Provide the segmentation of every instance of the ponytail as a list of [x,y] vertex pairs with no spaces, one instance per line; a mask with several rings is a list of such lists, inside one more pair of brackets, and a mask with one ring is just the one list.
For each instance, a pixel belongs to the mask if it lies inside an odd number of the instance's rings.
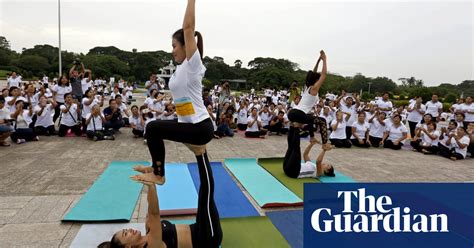
[[[199,51],[201,58],[202,61],[203,57],[203,39],[201,33],[197,31],[195,31],[195,35],[193,36],[197,37],[197,47]],[[182,46],[185,46],[184,31],[183,29],[179,29],[173,34],[172,38],[176,39]]]

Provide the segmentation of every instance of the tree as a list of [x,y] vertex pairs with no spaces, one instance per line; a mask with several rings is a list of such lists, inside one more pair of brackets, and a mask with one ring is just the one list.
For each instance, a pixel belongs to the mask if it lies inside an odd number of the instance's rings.
[[50,66],[46,58],[36,55],[23,55],[13,63],[23,70],[33,73],[33,75],[39,75],[46,74],[49,67]]
[[243,62],[239,59],[237,59],[236,61],[235,59],[234,66],[236,68],[241,68]]
[[10,42],[3,36],[0,36],[0,48],[3,49],[7,50],[11,50],[10,46]]
[[402,78],[398,79],[402,82],[402,86],[413,87],[423,87],[424,85],[424,84],[423,80],[417,80],[416,78],[412,77],[408,78]]

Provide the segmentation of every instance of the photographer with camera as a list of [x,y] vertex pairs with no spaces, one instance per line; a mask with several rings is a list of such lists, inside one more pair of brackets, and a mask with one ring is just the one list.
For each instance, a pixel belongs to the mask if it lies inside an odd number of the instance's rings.
[[6,139],[12,134],[13,130],[11,123],[10,111],[9,110],[5,105],[5,98],[2,96],[0,96],[0,146],[6,147],[11,145],[6,142]]
[[[83,92],[82,89],[82,79],[84,78],[85,68],[83,63],[82,63],[77,59],[75,59],[73,63],[74,63],[73,67],[70,69],[69,74],[69,78],[70,84],[72,88],[72,95],[73,99],[77,99],[79,103],[82,101]],[[80,65],[80,72],[75,68],[79,67]]]
[[105,108],[103,111],[106,121],[105,125],[105,129],[108,130],[113,129],[115,133],[120,131],[118,130],[124,126],[124,122],[122,118],[122,114],[120,109],[117,103],[116,99],[110,99],[109,102],[109,107]]
[[65,104],[60,106],[61,114],[60,121],[60,125],[58,133],[59,137],[64,137],[67,133],[70,129],[75,135],[80,137],[82,135],[81,130],[81,123],[78,118],[80,113],[79,103],[77,99],[73,99],[71,93],[64,94]]

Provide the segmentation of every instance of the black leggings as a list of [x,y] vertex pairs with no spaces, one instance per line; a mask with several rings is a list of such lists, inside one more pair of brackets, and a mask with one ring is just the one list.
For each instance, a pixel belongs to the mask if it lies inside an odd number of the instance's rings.
[[370,146],[366,140],[367,139],[363,139],[364,143],[360,143],[358,139],[351,139],[352,146],[353,145],[357,147],[365,148],[369,148]]
[[408,121],[410,132],[411,138],[414,138],[415,137],[415,133],[416,125],[419,123],[415,122]]
[[438,147],[436,146],[428,146],[430,147],[422,146],[421,144],[421,140],[415,140],[417,141],[412,141],[411,140],[410,145],[419,152],[422,152],[423,148],[424,149],[431,153],[436,154],[438,151]]
[[455,157],[457,160],[461,160],[464,159],[464,158],[462,154],[456,153],[454,148],[450,149],[444,146],[445,145],[438,144],[439,151],[439,155],[440,155],[447,158]]
[[144,136],[144,132],[143,130],[133,129],[132,132],[133,134],[139,136],[137,137],[142,137]]
[[395,145],[392,141],[387,139],[384,143],[384,148],[389,148],[395,150],[400,150],[403,144],[401,143],[403,142],[399,142],[398,145]]
[[241,131],[245,131],[247,127],[247,124],[237,124],[237,129]]
[[37,125],[34,129],[37,135],[47,135],[45,136],[55,135],[56,133],[54,125],[52,125],[48,127],[38,126]]
[[380,143],[382,140],[382,138],[375,137],[371,136],[369,136],[369,140],[373,147],[377,148],[380,147]]
[[337,148],[351,148],[352,144],[351,143],[348,139],[330,139],[331,144],[335,146]]
[[258,138],[262,136],[266,135],[267,131],[246,131],[245,134],[246,137],[251,138]]
[[300,129],[290,126],[287,139],[288,147],[287,151],[285,155],[283,165],[283,169],[285,173],[288,177],[294,178],[298,178],[301,168],[301,160],[300,139],[299,135]]
[[190,123],[180,123],[175,120],[156,120],[149,123],[146,128],[146,135],[147,143],[152,159],[152,165],[154,169],[154,175],[165,176],[165,152],[164,139],[168,140],[195,145],[204,145],[211,141],[214,137],[214,128],[211,119],[209,118],[196,124]]
[[[211,166],[206,152],[202,155],[196,157],[198,164],[200,182],[200,186],[198,194],[198,207],[196,219],[196,223],[191,225],[190,226],[193,247],[204,247],[215,248],[219,247],[223,239],[223,235],[220,223],[219,214],[214,199],[214,180]],[[212,122],[208,122],[212,125]]]
[[53,118],[53,122],[54,124],[59,117],[60,115],[60,106],[63,105],[64,105],[64,103],[58,102],[57,103],[57,104],[55,108],[55,112]]
[[321,133],[322,143],[326,144],[328,140],[327,128],[327,124],[325,119],[323,118],[308,114],[306,114],[302,111],[297,109],[293,109],[289,111],[288,115],[288,119],[292,122],[297,122],[303,124],[308,124],[308,129],[310,136],[310,137],[314,137],[314,123],[318,126]]
[[18,139],[23,139],[27,141],[32,141],[35,139],[36,135],[33,129],[29,128],[17,128],[10,136],[11,140],[15,142],[17,142]]

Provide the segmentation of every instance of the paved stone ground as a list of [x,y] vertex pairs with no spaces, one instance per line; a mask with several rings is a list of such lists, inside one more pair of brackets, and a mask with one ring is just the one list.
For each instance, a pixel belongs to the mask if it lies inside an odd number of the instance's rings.
[[[150,160],[147,148],[141,139],[134,139],[129,130],[124,129],[115,141],[92,142],[84,138],[41,137],[41,142],[32,142],[20,145],[13,144],[7,148],[0,147],[0,247],[68,247],[79,230],[81,224],[64,224],[59,221],[88,189],[112,160]],[[474,159],[454,162],[437,156],[428,156],[406,150],[396,151],[377,149],[361,149],[353,148],[348,150],[338,149],[327,152],[326,160],[335,165],[337,169],[361,182],[474,182]],[[265,139],[245,139],[241,134],[233,138],[226,138],[212,141],[208,146],[209,156],[212,161],[222,161],[226,158],[237,157],[284,157],[286,140],[284,136],[272,136]],[[196,157],[182,145],[171,142],[165,142],[167,150],[166,158],[168,162],[192,162]],[[143,222],[146,212],[145,191],[141,197],[134,212],[132,222]],[[312,154],[313,159],[320,148],[318,146]],[[303,149],[308,142],[304,141],[301,145]],[[263,216],[265,212],[257,207]],[[254,201],[249,198],[254,205]]]

